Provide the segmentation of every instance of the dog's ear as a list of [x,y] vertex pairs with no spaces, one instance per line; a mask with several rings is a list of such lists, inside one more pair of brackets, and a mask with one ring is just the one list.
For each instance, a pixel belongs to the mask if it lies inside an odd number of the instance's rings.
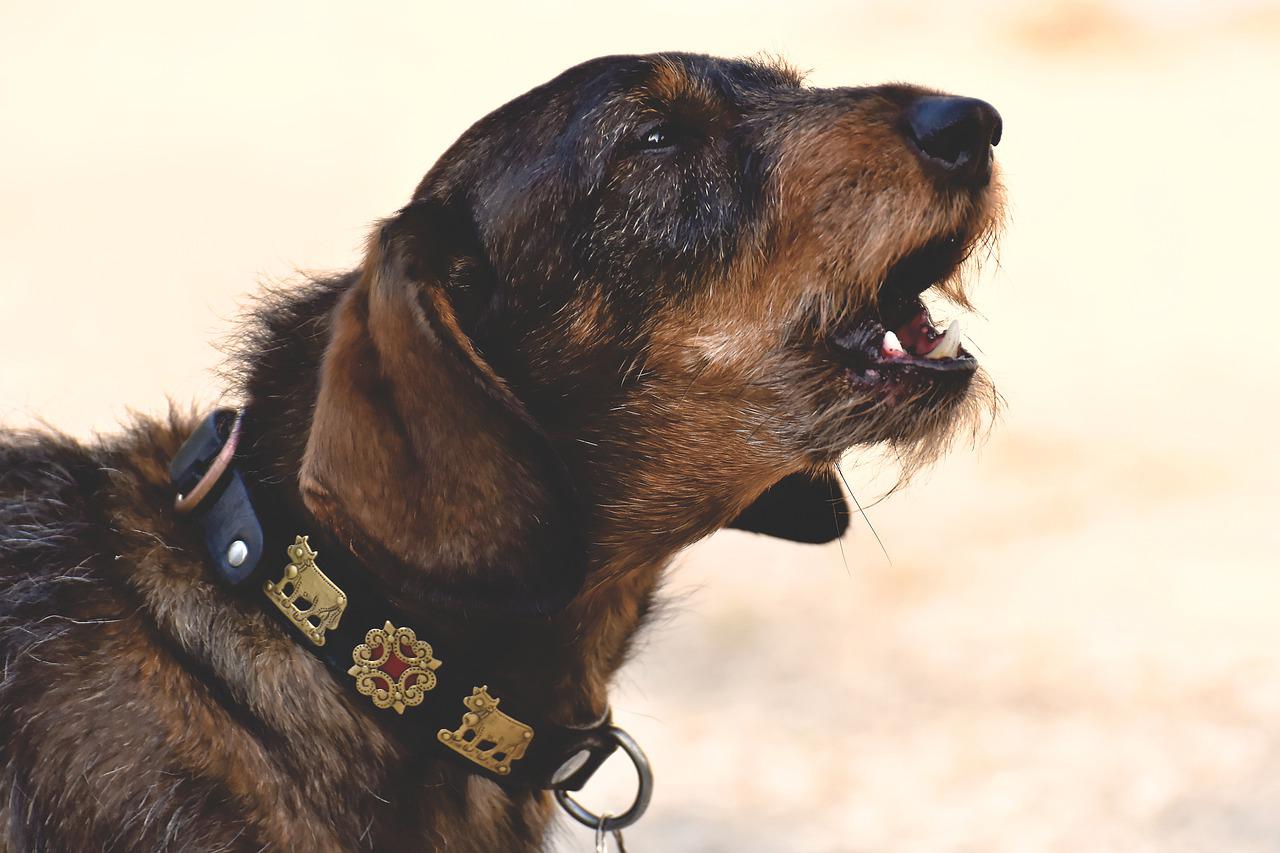
[[568,479],[549,442],[504,380],[491,368],[467,331],[492,292],[492,277],[468,216],[448,202],[417,201],[382,223],[370,241],[361,277],[335,307],[314,414],[299,479],[306,508],[378,571],[388,554],[403,576],[394,579],[405,594],[455,604],[545,610],[563,603],[581,587],[584,557],[569,515],[577,511]]
[[824,470],[815,474],[806,472],[790,475],[769,488],[739,515],[729,527],[768,535],[797,542],[819,544],[839,539],[847,530],[850,517],[849,507],[833,470]]

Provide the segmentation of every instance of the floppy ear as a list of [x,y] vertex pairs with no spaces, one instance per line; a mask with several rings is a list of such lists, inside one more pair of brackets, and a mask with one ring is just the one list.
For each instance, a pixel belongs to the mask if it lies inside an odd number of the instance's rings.
[[847,502],[833,471],[828,469],[816,474],[806,472],[789,475],[767,490],[740,514],[729,526],[734,528],[804,543],[820,544],[840,538],[847,530],[850,514]]
[[[528,412],[473,344],[459,317],[473,314],[492,288],[492,277],[469,220],[448,202],[417,201],[382,223],[371,239],[361,277],[335,308],[300,479],[303,499],[310,512],[366,558],[372,571],[397,571],[396,586],[424,599],[456,604],[539,610],[559,605],[578,591],[585,561],[568,515],[576,511],[573,495],[559,459]],[[383,568],[386,554],[400,567]]]

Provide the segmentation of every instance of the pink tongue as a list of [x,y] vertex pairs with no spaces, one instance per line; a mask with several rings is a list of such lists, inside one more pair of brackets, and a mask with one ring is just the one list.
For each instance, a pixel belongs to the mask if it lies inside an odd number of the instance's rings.
[[928,353],[936,347],[941,337],[931,324],[926,311],[920,310],[911,320],[895,331],[904,348],[913,355],[922,356]]

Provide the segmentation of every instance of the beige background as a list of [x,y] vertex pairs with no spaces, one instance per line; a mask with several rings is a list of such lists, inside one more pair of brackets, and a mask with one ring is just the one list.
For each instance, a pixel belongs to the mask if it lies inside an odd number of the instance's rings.
[[[475,118],[574,62],[602,53],[681,48],[729,55],[781,52],[823,86],[907,79],[989,99],[1005,114],[1006,136],[998,151],[1012,200],[1010,228],[977,296],[984,315],[966,324],[1009,404],[983,447],[962,450],[869,512],[893,560],[887,561],[861,523],[840,546],[805,549],[724,533],[685,554],[671,578],[677,601],[618,683],[616,709],[656,762],[659,785],[651,816],[627,835],[638,851],[1280,851],[1280,619],[1276,349],[1270,327],[1280,305],[1276,268],[1280,58],[1280,7],[1238,3],[1011,4],[652,2],[577,6],[405,3],[0,3],[0,421],[28,424],[39,417],[78,434],[111,429],[129,410],[160,411],[166,395],[207,404],[218,397],[216,346],[259,281],[352,265],[370,222],[398,207],[439,152]],[[851,458],[846,469],[865,504],[893,479],[871,459]],[[619,809],[629,791],[625,768],[612,767],[587,801]],[[588,833],[568,830],[563,850],[589,850]]]

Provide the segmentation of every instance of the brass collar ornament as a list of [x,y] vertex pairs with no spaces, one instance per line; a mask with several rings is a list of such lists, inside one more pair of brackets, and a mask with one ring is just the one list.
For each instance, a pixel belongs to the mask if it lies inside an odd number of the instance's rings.
[[[418,638],[414,629],[385,621],[381,627],[370,628],[350,653],[353,663],[347,670],[360,694],[369,697],[374,706],[403,715],[406,709],[420,705],[438,682],[436,672],[444,663],[433,655],[432,645]],[[262,584],[265,596],[309,642],[318,647],[326,644],[326,631],[338,630],[348,599],[346,594],[317,564],[318,551],[311,548],[307,535],[297,535],[286,551],[289,559],[279,580]],[[533,728],[496,709],[500,700],[490,694],[487,685],[472,688],[472,694],[462,700],[467,709],[456,729],[441,728],[436,735],[439,741],[464,758],[503,777],[511,773],[512,763],[523,758],[534,736]]]
[[346,594],[316,565],[317,552],[310,548],[308,536],[299,535],[288,549],[289,562],[284,569],[283,576],[276,582],[264,582],[264,592],[273,605],[297,627],[309,641],[318,646],[325,644],[325,631],[337,628],[347,604]]
[[364,641],[352,650],[353,665],[347,673],[355,678],[357,690],[362,694],[370,697],[377,708],[390,708],[403,715],[405,708],[421,704],[427,692],[436,687],[437,679],[434,671],[442,665],[441,661],[434,658],[430,644],[417,639],[414,630],[406,627],[397,628],[388,620],[382,628],[372,628],[367,633]]
[[[170,477],[178,496],[174,508],[202,534],[211,570],[227,588],[260,597],[313,655],[370,702],[373,712],[411,748],[454,759],[511,789],[549,789],[571,817],[599,831],[617,831],[638,819],[647,805],[653,781],[645,756],[625,732],[611,725],[609,715],[579,728],[533,718],[543,702],[527,696],[507,697],[514,709],[479,674],[499,667],[501,661],[476,660],[476,652],[464,643],[437,656],[427,626],[404,619],[378,591],[376,581],[352,554],[314,530],[306,532],[307,521],[282,508],[265,485],[253,482],[236,464],[236,449],[247,413],[222,409],[204,419],[170,462]],[[582,788],[606,759],[620,748],[631,758],[641,781],[633,806],[619,816],[597,816],[579,805],[569,794]]]
[[437,738],[448,747],[464,757],[501,775],[510,773],[512,762],[522,759],[534,735],[532,728],[498,710],[499,699],[490,695],[487,686],[475,687],[471,696],[462,699],[469,711],[463,715],[461,724],[456,730],[440,729]]

